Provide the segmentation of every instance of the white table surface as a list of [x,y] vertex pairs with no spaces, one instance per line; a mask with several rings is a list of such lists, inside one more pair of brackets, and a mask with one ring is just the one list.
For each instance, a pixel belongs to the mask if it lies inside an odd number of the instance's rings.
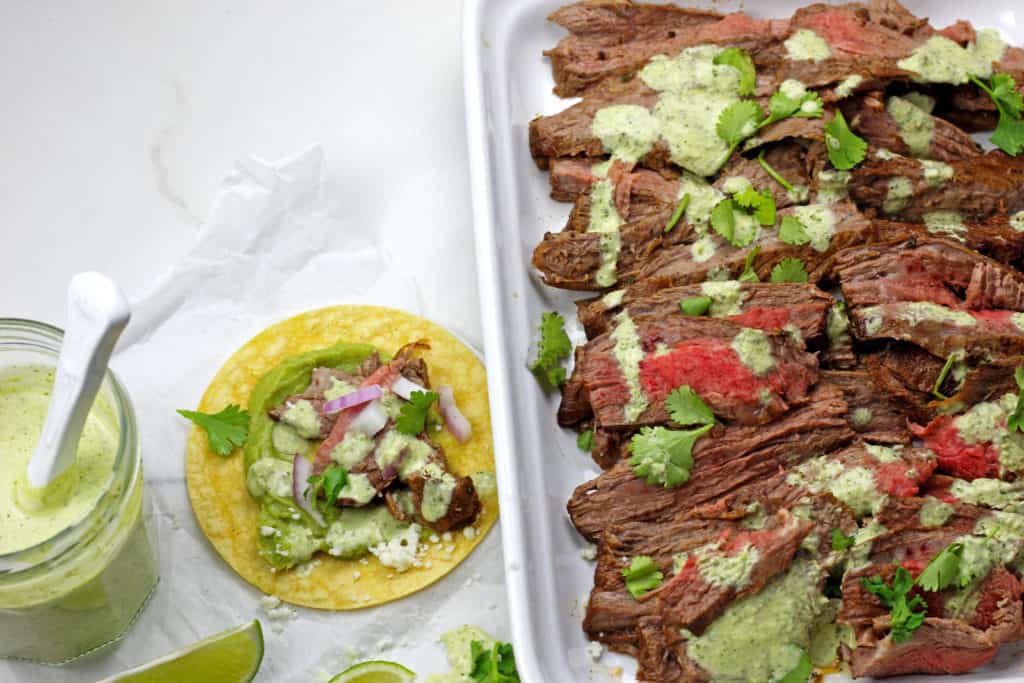
[[[460,4],[457,0],[281,3],[210,0],[70,2],[13,0],[0,4],[0,216],[4,250],[0,279],[0,316],[28,317],[63,325],[65,284],[74,272],[95,268],[116,277],[131,299],[141,296],[192,247],[223,179],[238,158],[253,154],[273,160],[319,142],[325,151],[324,183],[351,224],[371,226],[387,235],[387,259],[407,266],[418,296],[414,311],[446,326],[479,348],[481,343],[467,170],[460,46]],[[12,669],[15,681],[95,680],[100,665],[57,670],[19,665]],[[506,637],[509,629],[481,606],[481,614],[463,617]],[[152,611],[174,607],[156,599],[144,618],[160,620]],[[302,623],[288,625],[289,641],[301,640]],[[238,612],[259,614],[254,602]],[[500,568],[500,552],[489,560]]]

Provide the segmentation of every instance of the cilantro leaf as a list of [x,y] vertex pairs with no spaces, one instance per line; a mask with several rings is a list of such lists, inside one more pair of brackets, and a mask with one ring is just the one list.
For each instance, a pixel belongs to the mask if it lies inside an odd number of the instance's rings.
[[1024,149],[1024,120],[1001,114],[996,128],[990,138],[992,143],[1011,156],[1018,156]]
[[630,566],[621,570],[621,574],[625,579],[627,590],[633,597],[637,598],[659,587],[663,581],[664,575],[649,556],[637,556],[632,558]]
[[720,235],[729,242],[733,244],[735,229],[735,217],[734,215],[735,205],[733,201],[728,198],[719,202],[712,211],[710,221],[713,229]]
[[682,385],[671,392],[667,397],[665,402],[667,410],[674,422],[681,426],[698,425],[712,425],[715,421],[714,415],[710,408],[689,385]]
[[801,653],[801,657],[797,666],[782,678],[778,683],[806,683],[810,677],[813,670],[812,662],[806,653]]
[[520,679],[516,668],[513,648],[512,644],[496,642],[489,648],[485,648],[484,643],[480,641],[472,641],[470,645],[470,653],[473,667],[469,675],[471,679],[480,683],[519,683]]
[[922,625],[927,613],[924,609],[925,604],[919,595],[908,600],[908,595],[913,586],[913,578],[907,570],[901,566],[896,570],[891,587],[887,586],[880,576],[861,577],[861,585],[865,590],[878,596],[883,605],[891,609],[891,635],[894,643],[899,644],[905,642],[911,638],[914,631]]
[[212,414],[180,409],[176,411],[206,431],[210,448],[219,455],[224,456],[230,455],[234,449],[242,447],[248,438],[250,416],[237,405],[231,404],[220,411]]
[[740,48],[730,47],[722,51],[712,60],[715,65],[730,65],[740,72],[740,79],[738,91],[740,95],[750,96],[755,94],[756,78],[756,70],[752,59],[749,54]]
[[673,229],[680,219],[688,206],[690,202],[690,194],[686,193],[681,198],[678,205],[663,231],[664,233],[668,233]]
[[787,215],[782,218],[779,231],[779,239],[784,243],[797,246],[809,244],[811,239],[806,230],[805,226],[795,216]]
[[1019,117],[1024,113],[1024,97],[1018,89],[1014,77],[1007,73],[996,73],[990,81],[991,89],[991,96],[1000,108],[1014,116]]
[[948,356],[932,388],[931,392],[933,396],[941,400],[949,398],[941,393],[941,389],[954,365],[957,360],[962,358],[962,353],[953,352]]
[[341,491],[348,482],[348,471],[339,465],[332,463],[321,474],[310,476],[307,480],[308,488],[304,491],[304,495],[313,500],[317,500],[319,491],[323,490],[328,504],[333,505],[337,500]]
[[769,117],[762,123],[762,127],[790,117],[807,118],[818,118],[823,116],[824,106],[820,96],[815,92],[802,87],[790,88],[784,83],[771,97],[769,103]]
[[795,187],[765,160],[765,151],[761,150],[757,158],[759,163],[768,175],[772,178],[781,186],[785,189],[790,192],[794,191]]
[[628,446],[631,455],[628,461],[635,474],[651,485],[660,485],[666,488],[674,488],[688,481],[693,463],[692,450],[695,442],[711,429],[713,425],[707,425],[693,430],[671,430],[664,427],[645,427],[632,437]]
[[1014,376],[1019,392],[1017,402],[1014,410],[1007,418],[1007,428],[1009,432],[1018,431],[1024,431],[1024,366],[1019,366],[1015,369]]
[[761,225],[766,226],[774,225],[776,214],[776,205],[773,197],[769,191],[765,190],[758,192],[751,185],[734,196],[733,200],[736,205],[753,212]]
[[808,275],[801,260],[794,258],[785,258],[772,269],[770,281],[774,283],[797,282],[808,282]]
[[738,279],[741,282],[761,282],[753,266],[760,251],[760,247],[755,245],[748,253],[746,257],[743,270]]
[[832,547],[834,551],[842,551],[848,549],[854,545],[855,539],[854,537],[846,535],[840,528],[833,528],[831,534]]
[[430,406],[438,399],[438,393],[431,391],[413,391],[410,396],[409,401],[403,404],[395,424],[397,431],[410,436],[416,436],[423,432]]
[[707,313],[713,301],[709,296],[693,296],[679,302],[679,307],[683,314],[690,316],[701,316]]
[[588,452],[592,452],[595,446],[595,442],[593,430],[587,429],[580,433],[577,438],[577,445],[580,450]]
[[529,367],[545,390],[556,389],[564,383],[566,375],[565,368],[560,364],[570,357],[572,346],[568,336],[564,329],[564,319],[556,312],[547,312],[542,314],[541,322],[539,330],[540,336],[536,360]]
[[867,143],[850,130],[841,112],[837,110],[833,119],[825,125],[825,141],[830,161],[833,167],[840,170],[849,170],[863,161],[866,155]]
[[750,100],[741,100],[726,107],[721,113],[716,125],[716,130],[720,138],[733,147],[753,135],[764,118],[764,114],[757,102]]
[[988,83],[975,76],[971,76],[971,80],[992,98],[999,113],[998,123],[990,138],[992,143],[1011,156],[1016,156],[1024,152],[1024,121],[1021,116],[1024,112],[1024,98],[1018,90],[1014,78],[1008,73],[996,73]]
[[[960,575],[960,563],[964,549],[962,543],[952,543],[936,555],[918,577],[916,582],[925,590],[934,592],[942,590],[958,582]],[[960,583],[965,585],[970,581]]]

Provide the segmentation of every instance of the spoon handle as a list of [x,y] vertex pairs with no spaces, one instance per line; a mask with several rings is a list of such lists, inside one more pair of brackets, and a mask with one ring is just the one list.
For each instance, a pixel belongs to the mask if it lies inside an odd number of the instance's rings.
[[58,362],[50,404],[39,442],[28,466],[28,483],[35,488],[46,486],[62,473],[75,461],[78,443],[88,415],[106,372],[109,361],[117,340],[131,317],[127,300],[115,282],[107,276],[94,272],[84,272],[73,276],[68,289],[68,322]]

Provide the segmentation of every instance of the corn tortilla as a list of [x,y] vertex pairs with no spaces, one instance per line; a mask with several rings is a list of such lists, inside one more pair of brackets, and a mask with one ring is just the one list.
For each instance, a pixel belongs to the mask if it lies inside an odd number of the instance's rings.
[[[309,564],[275,573],[257,553],[260,507],[246,490],[244,458],[239,450],[228,457],[218,456],[208,446],[205,432],[193,426],[186,444],[186,477],[190,500],[199,524],[218,553],[242,578],[263,592],[291,604],[327,610],[345,610],[369,607],[401,598],[433,584],[454,569],[479,544],[498,518],[498,505],[496,491],[478,491],[484,508],[473,526],[477,532],[471,539],[461,531],[452,533],[452,540],[428,544],[423,566],[400,573],[369,555],[361,560],[343,560],[319,552]],[[433,437],[446,453],[452,471],[461,475],[494,471],[493,450],[485,370],[473,352],[443,328],[409,313],[383,307],[346,305],[309,311],[271,326],[245,344],[222,366],[203,396],[198,409],[203,412],[216,412],[233,403],[247,408],[252,389],[262,376],[287,358],[306,351],[328,347],[341,341],[374,345],[383,354],[392,354],[407,343],[427,339],[432,349],[418,353],[426,360],[432,386],[447,384],[454,387],[460,408],[472,425],[472,438],[462,446],[446,430]]]

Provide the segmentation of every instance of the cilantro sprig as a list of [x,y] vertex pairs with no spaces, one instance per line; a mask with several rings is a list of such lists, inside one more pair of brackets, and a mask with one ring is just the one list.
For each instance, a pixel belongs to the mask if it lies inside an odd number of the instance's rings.
[[747,254],[742,272],[738,278],[739,282],[761,282],[759,277],[753,266],[760,251],[760,246],[754,246]]
[[956,584],[963,588],[974,578],[969,574],[961,576],[960,565],[964,548],[962,543],[956,542],[951,544],[938,553],[918,577],[916,582],[925,590],[935,592]]
[[761,150],[757,158],[758,162],[766,173],[781,186],[789,192],[793,192],[795,188],[792,184],[767,162],[765,155],[765,151]]
[[571,354],[572,346],[569,338],[564,328],[564,320],[561,315],[555,312],[544,312],[542,316],[539,331],[539,339],[536,358],[529,368],[546,391],[556,389],[564,383],[566,378],[566,371],[562,364]]
[[308,477],[307,482],[308,486],[304,493],[307,498],[316,501],[320,490],[324,491],[326,503],[332,506],[337,500],[341,491],[348,482],[348,472],[342,466],[332,463],[320,474]]
[[738,216],[751,216],[762,226],[774,225],[776,217],[776,204],[769,190],[755,191],[751,185],[734,194],[731,199],[722,199],[712,210],[710,221],[713,229],[733,246],[744,247],[752,243],[757,236],[757,230],[738,231],[739,224]]
[[905,568],[898,567],[893,578],[892,586],[887,586],[881,576],[861,577],[861,585],[865,590],[877,596],[884,606],[891,610],[891,634],[894,643],[900,644],[909,640],[914,632],[922,625],[926,616],[925,603],[919,595],[908,598],[914,584],[913,578]]
[[780,226],[778,235],[780,240],[785,243],[796,246],[810,244],[811,238],[802,222],[794,216],[788,215],[783,217]]
[[785,258],[773,268],[770,278],[771,283],[784,283],[791,282],[795,283],[804,282],[808,282],[809,277],[801,260],[796,258]]
[[987,83],[981,79],[972,75],[970,80],[991,97],[997,108],[999,115],[998,123],[990,138],[992,143],[1011,156],[1018,156],[1024,149],[1024,100],[1013,77],[1007,73],[996,73]]
[[232,404],[216,413],[206,413],[181,409],[177,410],[178,414],[188,419],[206,431],[209,445],[214,452],[222,456],[229,456],[235,448],[243,447],[248,437],[250,417],[247,411],[241,410],[238,405]]
[[670,416],[674,422],[681,426],[702,425],[713,425],[716,420],[711,409],[689,385],[682,385],[671,392],[664,401]]
[[395,424],[397,431],[410,436],[416,436],[423,432],[430,407],[438,398],[438,393],[431,391],[413,391],[408,401],[401,406],[400,413]]
[[[769,99],[769,111],[767,115],[755,100],[741,100],[730,105],[722,111],[716,124],[716,133],[731,146],[730,154],[743,140],[751,137],[760,129],[785,119],[793,117],[804,118],[821,118],[824,112],[824,105],[819,95],[796,81],[785,81]],[[741,86],[738,92],[742,95],[753,94],[756,75],[751,60],[749,72],[741,70]],[[730,48],[744,55],[749,61],[749,56],[735,48]],[[748,84],[750,88],[745,90],[743,86]]]
[[594,434],[592,429],[586,429],[577,436],[577,445],[580,450],[588,452],[592,452],[595,446],[595,441]]
[[670,232],[676,225],[684,213],[690,202],[690,194],[686,193],[681,198],[677,207],[667,223],[663,231],[665,233]]
[[1018,431],[1024,432],[1024,366],[1019,366],[1015,369],[1014,376],[1019,392],[1017,402],[1014,411],[1007,417],[1007,428],[1009,432]]
[[666,488],[674,488],[688,481],[693,464],[692,449],[696,441],[714,426],[709,424],[702,427],[690,430],[673,430],[663,427],[645,427],[630,440],[628,448],[631,453],[628,462],[636,475],[651,485],[660,485]]
[[659,587],[664,579],[664,575],[649,556],[637,556],[632,558],[630,565],[620,571],[625,580],[627,590],[635,599]]
[[831,534],[832,549],[835,551],[843,551],[848,549],[853,546],[855,542],[855,537],[846,535],[840,528],[833,528]]
[[470,678],[479,683],[519,683],[520,679],[516,667],[513,646],[508,643],[495,642],[490,648],[486,647],[482,641],[472,641],[470,645],[470,651],[473,667],[470,673]]
[[750,96],[755,94],[756,84],[756,70],[752,59],[749,54],[740,48],[731,47],[724,50],[714,57],[713,61],[714,65],[728,65],[734,67],[740,74],[739,90],[739,95]]
[[867,150],[867,143],[850,130],[841,111],[837,110],[832,120],[825,125],[825,140],[829,158],[833,167],[839,170],[850,170],[864,160]]

